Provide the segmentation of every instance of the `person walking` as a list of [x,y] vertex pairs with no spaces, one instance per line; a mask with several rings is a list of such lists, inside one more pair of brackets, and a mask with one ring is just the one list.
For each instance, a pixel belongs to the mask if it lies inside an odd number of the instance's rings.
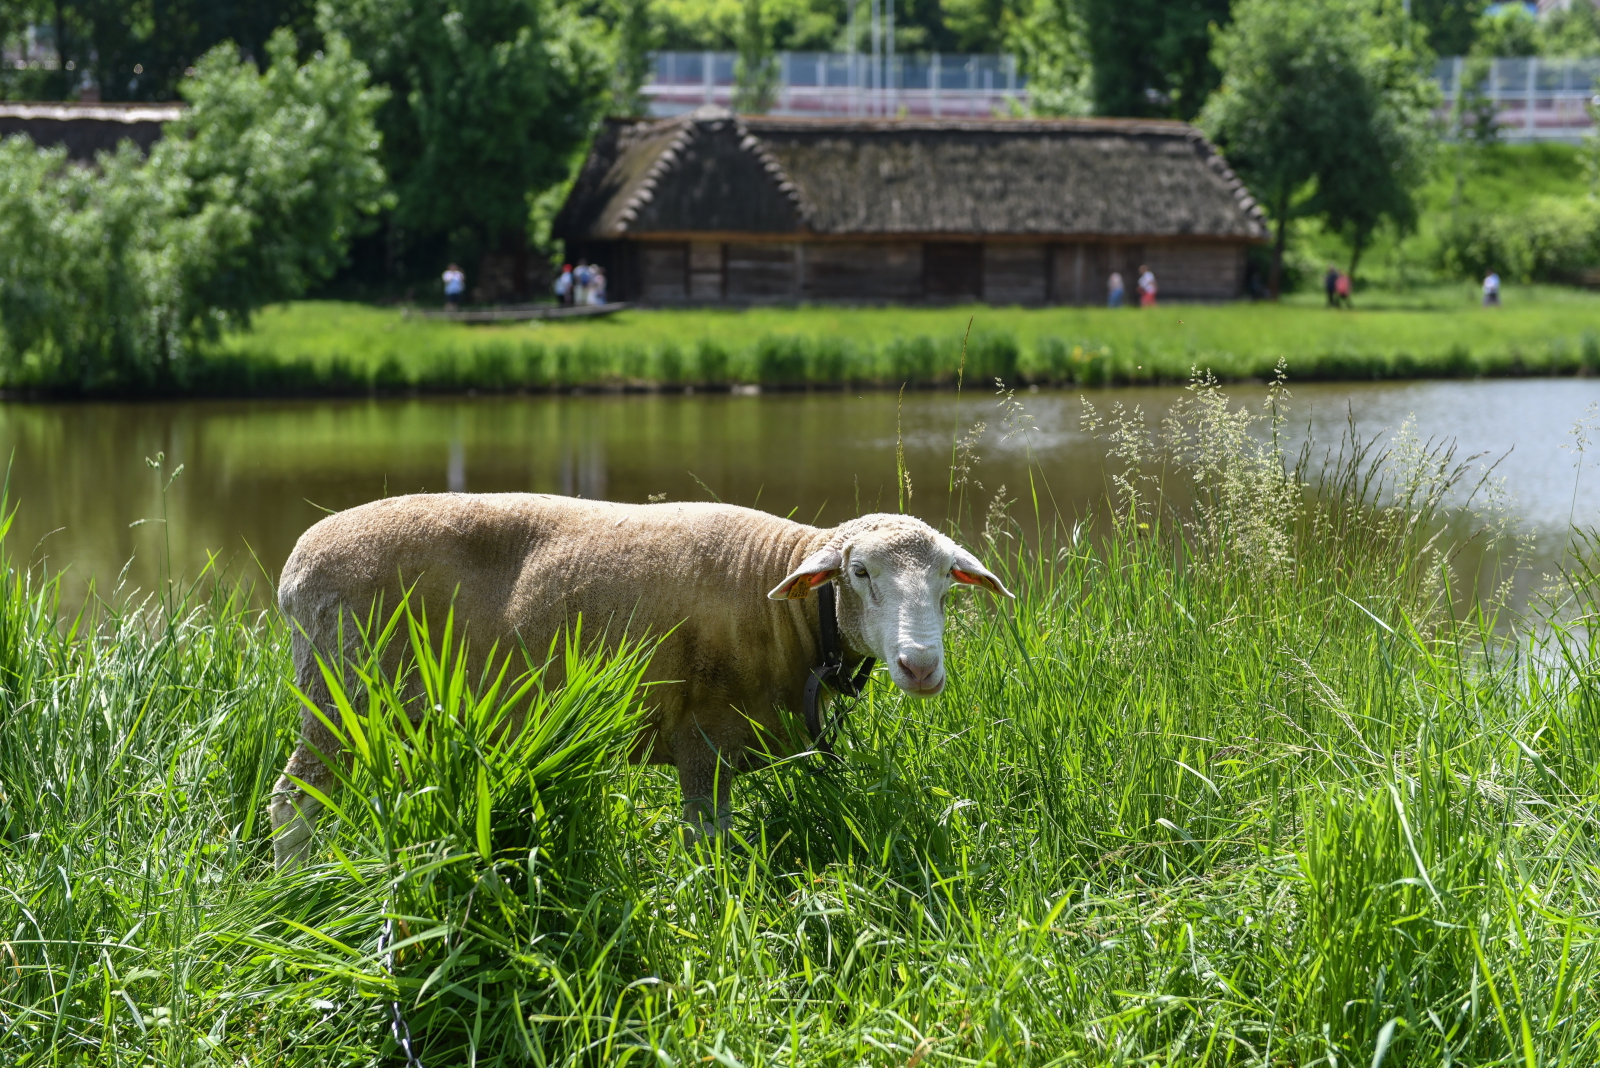
[[588,303],[589,287],[592,275],[591,269],[585,259],[580,259],[574,271],[573,303],[580,306]]
[[1498,307],[1501,303],[1500,295],[1501,287],[1501,280],[1496,271],[1491,268],[1485,276],[1482,287],[1482,302],[1484,307]]
[[1114,309],[1122,307],[1125,291],[1123,278],[1119,271],[1112,270],[1108,280],[1108,297],[1107,306]]
[[558,304],[562,306],[570,305],[574,283],[571,264],[563,264],[561,272],[554,284],[554,292],[558,299]]
[[1334,294],[1335,306],[1341,306],[1347,308],[1354,307],[1351,300],[1352,288],[1352,282],[1349,276],[1342,272],[1338,272],[1334,285]]
[[1155,276],[1147,265],[1141,265],[1137,286],[1140,294],[1140,307],[1154,307],[1157,302],[1157,286]]
[[1328,308],[1334,308],[1338,306],[1338,302],[1336,293],[1339,273],[1336,267],[1330,263],[1323,279]]
[[462,299],[465,279],[464,274],[457,264],[451,262],[443,273],[442,278],[444,288],[446,309],[453,311],[458,309]]
[[594,305],[604,305],[607,300],[606,288],[607,284],[606,278],[602,267],[596,265],[592,269],[589,287],[589,304]]

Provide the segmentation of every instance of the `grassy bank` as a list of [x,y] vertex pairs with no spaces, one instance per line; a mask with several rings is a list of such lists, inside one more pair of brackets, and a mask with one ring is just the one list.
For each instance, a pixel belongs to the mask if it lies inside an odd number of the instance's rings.
[[201,364],[179,389],[202,393],[510,390],[725,387],[746,384],[774,388],[954,385],[960,363],[962,337],[972,320],[966,380],[1088,385],[1185,381],[1197,365],[1224,380],[1265,379],[1282,359],[1296,381],[1527,374],[1573,374],[1600,371],[1600,295],[1540,286],[1514,289],[1499,311],[1483,311],[1466,287],[1441,287],[1402,294],[1373,295],[1354,312],[1330,312],[1304,296],[1282,304],[1174,305],[1151,311],[1063,308],[784,308],[629,311],[601,321],[484,327],[434,322],[367,305],[309,302],[269,309],[250,333],[229,338],[219,354]]
[[[1043,553],[1019,548],[1011,520],[992,513],[981,549],[1019,596],[1014,605],[960,598],[949,621],[950,690],[917,704],[876,679],[842,739],[843,769],[820,775],[791,764],[740,779],[735,849],[687,853],[676,840],[670,777],[615,762],[635,694],[632,661],[574,664],[575,686],[542,699],[537,739],[490,741],[494,701],[475,701],[445,663],[430,670],[439,708],[424,734],[399,737],[385,691],[375,690],[342,820],[330,821],[309,870],[275,877],[261,814],[295,720],[283,626],[226,598],[125,608],[60,629],[49,580],[12,571],[0,595],[0,1046],[11,1064],[364,1064],[395,1061],[390,1003],[398,1000],[428,1064],[1311,1064],[1584,1064],[1600,1059],[1600,671],[1600,652],[1583,631],[1551,626],[1497,638],[1490,618],[1452,619],[1434,510],[1452,465],[1409,449],[1293,480],[1218,408],[1199,408],[1177,446],[1200,474],[1197,509],[1173,516],[1131,470],[1116,531],[1098,544],[1064,531]],[[1567,585],[1568,611],[1597,608],[1593,574]],[[1122,427],[1122,456],[1149,455]]]

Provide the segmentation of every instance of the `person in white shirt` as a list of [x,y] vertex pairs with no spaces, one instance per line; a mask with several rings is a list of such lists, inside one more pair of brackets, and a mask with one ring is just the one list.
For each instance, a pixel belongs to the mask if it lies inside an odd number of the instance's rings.
[[589,303],[593,305],[604,305],[607,300],[606,290],[607,282],[603,269],[597,265],[591,271],[589,290]]
[[442,278],[444,287],[446,308],[450,310],[456,310],[460,304],[464,289],[464,274],[456,263],[451,263],[443,273]]
[[1117,271],[1112,271],[1108,280],[1108,308],[1120,308],[1123,302],[1125,290],[1123,276]]
[[1137,286],[1140,296],[1140,307],[1150,307],[1156,305],[1157,288],[1155,276],[1147,265],[1141,265]]
[[570,304],[574,283],[571,265],[564,264],[561,272],[554,284],[554,292],[558,299],[558,303],[564,306]]
[[1500,298],[1501,280],[1497,273],[1491,268],[1485,277],[1482,286],[1482,302],[1484,307],[1499,306],[1501,302]]

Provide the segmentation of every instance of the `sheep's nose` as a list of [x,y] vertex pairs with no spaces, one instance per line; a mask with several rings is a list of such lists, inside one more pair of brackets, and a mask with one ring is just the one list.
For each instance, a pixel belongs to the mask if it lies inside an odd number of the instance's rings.
[[902,656],[896,660],[902,671],[914,681],[919,684],[925,683],[931,679],[938,669],[938,663],[936,659],[925,666],[917,666]]

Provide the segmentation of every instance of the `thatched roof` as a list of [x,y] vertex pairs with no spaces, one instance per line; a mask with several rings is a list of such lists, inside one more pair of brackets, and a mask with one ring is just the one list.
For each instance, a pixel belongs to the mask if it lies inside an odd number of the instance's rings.
[[91,161],[97,152],[114,150],[120,141],[132,139],[145,153],[162,134],[162,124],[178,119],[184,110],[181,104],[38,102],[0,102],[0,138],[26,133],[39,147],[65,145],[71,159]]
[[1187,123],[1142,120],[919,120],[735,117],[723,110],[703,110],[659,121],[612,121],[601,132],[554,227],[558,237],[596,239],[713,232],[750,233],[1109,236],[1197,236],[1258,241],[1267,235],[1258,206],[1210,143]]

